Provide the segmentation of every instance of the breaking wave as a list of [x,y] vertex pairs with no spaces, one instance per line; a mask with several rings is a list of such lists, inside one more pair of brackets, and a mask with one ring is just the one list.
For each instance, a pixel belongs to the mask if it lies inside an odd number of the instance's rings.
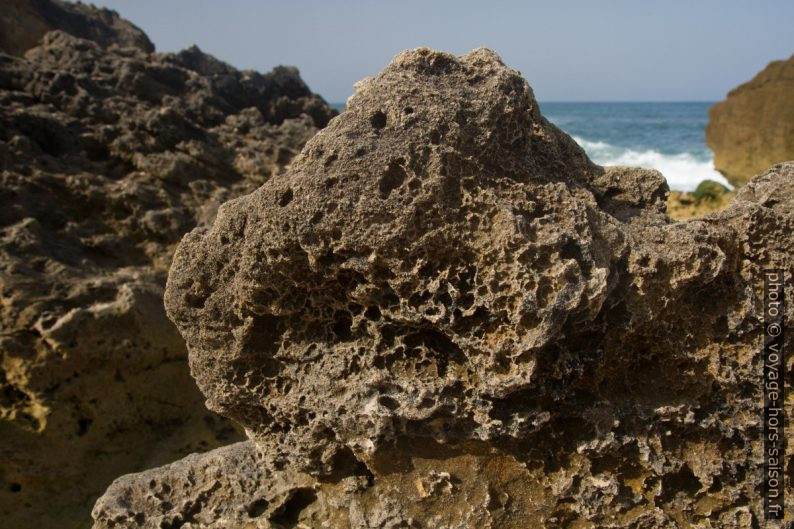
[[586,140],[580,137],[574,136],[575,141],[584,148],[590,158],[595,162],[601,165],[632,166],[655,169],[661,172],[667,180],[670,189],[682,191],[693,191],[702,180],[713,180],[721,183],[727,187],[732,188],[725,178],[715,169],[711,158],[706,159],[706,155],[700,156],[690,153],[665,154],[655,150],[636,150],[615,146],[604,142]]

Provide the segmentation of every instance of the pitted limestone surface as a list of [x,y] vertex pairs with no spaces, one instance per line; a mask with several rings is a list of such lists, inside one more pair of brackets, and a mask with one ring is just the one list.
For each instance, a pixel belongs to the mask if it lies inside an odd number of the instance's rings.
[[[672,222],[666,214],[667,185],[659,172],[594,166],[573,141],[543,119],[528,84],[487,49],[457,57],[424,48],[400,53],[383,72],[360,83],[346,110],[308,143],[287,172],[270,179],[255,192],[222,205],[212,227],[196,229],[182,240],[169,275],[165,307],[188,343],[193,373],[211,408],[244,424],[264,467],[313,476],[317,498],[334,497],[341,510],[319,499],[295,515],[295,523],[313,526],[333,518],[339,527],[603,527],[749,527],[762,518],[759,472],[761,291],[763,267],[784,268],[790,297],[794,249],[794,163],[775,166],[742,189],[727,210],[687,222]],[[326,492],[325,484],[350,479],[361,485],[359,492]],[[128,486],[119,482],[103,501],[111,501]],[[96,511],[97,527],[105,527],[109,511]],[[256,527],[281,527],[264,519],[251,522]],[[445,498],[429,507],[426,498]]]
[[[212,228],[193,231],[182,242],[170,274],[166,297],[167,310],[187,340],[194,374],[212,409],[240,421],[274,458],[312,472],[331,472],[337,458],[349,451],[365,462],[397,436],[432,438],[440,442],[525,443],[583,413],[619,417],[630,416],[632,432],[657,409],[713,401],[712,420],[729,414],[716,403],[727,396],[695,372],[705,368],[704,351],[721,343],[749,345],[757,302],[752,287],[759,279],[746,272],[742,234],[752,226],[738,213],[752,207],[741,202],[717,219],[675,224],[665,214],[666,183],[657,172],[623,168],[602,169],[590,163],[574,142],[542,117],[528,84],[489,50],[477,50],[458,58],[426,48],[400,53],[383,72],[360,83],[345,112],[310,141],[288,171],[249,195],[223,205]],[[790,269],[791,236],[761,239],[777,264]],[[790,165],[776,171],[774,184],[791,177]],[[773,222],[789,225],[789,213],[779,212]]]
[[557,336],[567,322],[593,318],[611,289],[610,269],[621,253],[610,248],[609,237],[619,237],[612,218],[600,211],[588,185],[599,171],[573,142],[541,117],[527,83],[489,51],[478,50],[460,59],[426,49],[400,55],[383,73],[362,83],[343,114],[296,159],[290,171],[246,197],[224,205],[211,231],[192,233],[183,244],[171,276],[167,305],[193,350],[192,366],[212,408],[240,420],[258,438],[274,433],[314,440],[318,447],[340,441],[359,451],[394,432],[421,432],[442,439],[469,438],[490,439],[511,434],[491,416],[494,402],[531,385],[539,351]]

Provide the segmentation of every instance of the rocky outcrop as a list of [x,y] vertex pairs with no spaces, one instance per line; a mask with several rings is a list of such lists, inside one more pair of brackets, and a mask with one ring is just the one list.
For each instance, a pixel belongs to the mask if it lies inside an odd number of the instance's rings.
[[[207,411],[187,367],[185,343],[165,314],[161,298],[174,247],[186,231],[211,221],[220,202],[251,191],[282,169],[334,112],[305,86],[294,68],[280,67],[267,74],[237,70],[194,48],[175,54],[150,54],[147,46],[133,47],[126,38],[113,45],[79,38],[64,31],[52,31],[22,57],[0,54],[0,373],[0,528],[71,527],[90,518],[91,504],[115,477],[239,439],[229,422]],[[27,5],[76,10],[104,19],[108,14],[81,6],[35,2]]]
[[735,186],[743,185],[754,175],[761,172],[771,165],[789,160],[794,160],[794,55],[787,60],[772,62],[752,80],[736,88],[729,93],[727,99],[711,107],[706,132],[707,145],[714,151],[714,166]]
[[166,289],[166,309],[187,341],[193,372],[211,408],[245,425],[250,441],[147,472],[119,478],[94,507],[95,527],[451,527],[749,527],[762,523],[760,490],[761,268],[784,267],[788,296],[794,267],[794,164],[776,166],[741,190],[727,210],[695,221],[673,223],[664,211],[668,188],[662,175],[651,170],[597,167],[568,136],[541,117],[529,85],[488,49],[457,57],[424,48],[400,53],[383,72],[360,83],[346,110],[311,140],[284,174],[276,175],[251,194],[223,204],[213,225],[191,231],[177,249]]
[[36,46],[47,32],[58,29],[76,37],[94,41],[104,48],[113,45],[137,48],[145,52],[154,52],[154,46],[143,31],[121,17],[114,11],[107,9],[100,9],[81,3],[70,3],[59,0],[5,0],[0,6],[0,52],[21,57],[27,50]]

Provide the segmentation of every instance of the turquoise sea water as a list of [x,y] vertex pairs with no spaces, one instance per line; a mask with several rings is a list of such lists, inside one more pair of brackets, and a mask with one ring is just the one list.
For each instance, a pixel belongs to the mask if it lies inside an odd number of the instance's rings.
[[[598,103],[540,102],[541,111],[545,117],[569,134],[585,149],[591,159],[602,165],[626,165],[657,169],[665,175],[671,188],[677,190],[693,190],[702,180],[709,179],[728,184],[713,167],[712,154],[705,144],[704,129],[707,122],[707,110],[714,103],[702,102],[636,102]],[[345,104],[333,105],[341,110]]]

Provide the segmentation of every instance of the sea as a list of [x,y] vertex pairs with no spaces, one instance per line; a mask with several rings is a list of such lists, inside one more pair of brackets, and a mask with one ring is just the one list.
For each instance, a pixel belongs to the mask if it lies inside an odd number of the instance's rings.
[[[671,190],[692,191],[704,180],[714,180],[732,188],[722,175],[713,168],[713,154],[705,142],[704,129],[708,120],[707,111],[715,103],[707,102],[540,102],[541,113],[553,123],[570,135],[582,146],[592,160],[601,165],[616,165],[642,167],[659,170],[666,178]],[[335,104],[336,109],[342,110],[345,104]]]

